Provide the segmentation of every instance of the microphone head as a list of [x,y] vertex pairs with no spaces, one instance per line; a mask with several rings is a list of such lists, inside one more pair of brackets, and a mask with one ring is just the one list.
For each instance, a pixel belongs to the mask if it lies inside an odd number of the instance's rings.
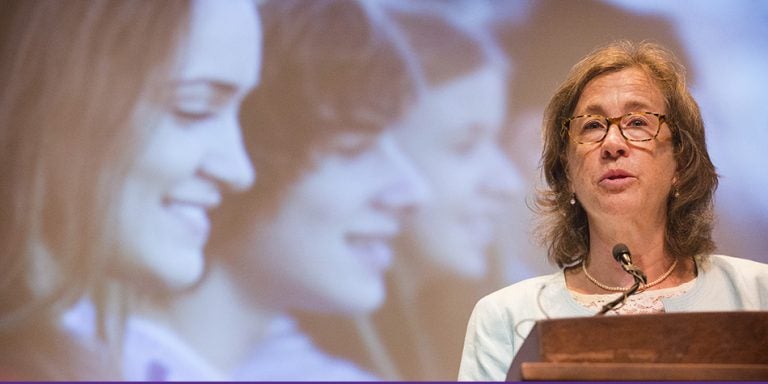
[[612,250],[612,254],[614,258],[616,261],[621,263],[624,255],[625,255],[629,256],[630,254],[628,247],[624,244],[623,243],[619,243],[614,246]]

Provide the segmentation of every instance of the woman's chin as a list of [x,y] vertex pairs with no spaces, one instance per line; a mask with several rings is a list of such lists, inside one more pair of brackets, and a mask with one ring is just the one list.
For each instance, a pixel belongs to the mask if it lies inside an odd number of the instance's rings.
[[376,310],[382,306],[385,300],[386,292],[383,284],[372,285],[365,287],[354,288],[350,287],[342,292],[329,293],[326,297],[322,298],[317,297],[306,304],[304,309],[309,311],[322,313],[356,315],[362,315],[370,313]]
[[488,270],[488,260],[487,255],[483,252],[475,250],[466,252],[461,254],[456,253],[450,260],[446,257],[442,260],[438,260],[437,268],[453,276],[468,280],[480,280],[486,277]]

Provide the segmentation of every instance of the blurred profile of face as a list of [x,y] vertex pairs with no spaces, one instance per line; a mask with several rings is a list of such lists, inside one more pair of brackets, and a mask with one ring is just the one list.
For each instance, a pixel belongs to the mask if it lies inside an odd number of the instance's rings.
[[247,0],[228,1],[225,5],[215,0],[200,0],[193,3],[188,41],[179,51],[176,74],[169,84],[171,95],[170,106],[144,105],[144,109],[159,110],[159,118],[129,169],[119,201],[117,241],[121,256],[120,273],[136,278],[135,271],[171,287],[183,287],[195,282],[203,273],[203,248],[210,232],[209,211],[220,204],[224,192],[243,190],[251,186],[255,179],[255,174],[244,148],[238,118],[239,105],[246,94],[258,81],[261,50],[261,34],[256,7]]
[[401,231],[401,221],[404,211],[418,205],[428,193],[425,183],[387,132],[377,134],[348,132],[335,134],[323,148],[315,148],[312,154],[312,167],[288,188],[274,214],[269,217],[259,218],[245,244],[237,253],[237,268],[256,300],[268,301],[268,305],[281,310],[300,309],[318,312],[353,313],[369,312],[382,304],[386,293],[384,275],[392,263],[393,254],[391,240]]
[[427,91],[406,116],[404,122],[395,131],[397,141],[430,183],[433,190],[432,198],[408,220],[404,242],[416,252],[408,252],[400,257],[416,258],[416,264],[422,264],[426,271],[440,271],[471,278],[479,278],[486,274],[488,259],[487,250],[497,235],[498,221],[502,206],[512,193],[522,188],[520,176],[500,147],[499,136],[505,113],[506,94],[504,76],[494,69],[485,68]]
[[[590,221],[606,216],[624,215],[629,220],[642,220],[665,225],[667,200],[676,176],[676,163],[671,131],[665,122],[654,140],[643,142],[630,142],[624,138],[615,124],[611,125],[606,137],[600,143],[584,144],[569,143],[567,153],[567,172],[578,201],[584,207]],[[628,68],[622,70],[601,75],[587,83],[575,107],[574,115],[595,114],[610,117],[622,116],[631,112],[642,112],[646,111],[665,114],[667,105],[659,88],[643,70],[636,68]]]

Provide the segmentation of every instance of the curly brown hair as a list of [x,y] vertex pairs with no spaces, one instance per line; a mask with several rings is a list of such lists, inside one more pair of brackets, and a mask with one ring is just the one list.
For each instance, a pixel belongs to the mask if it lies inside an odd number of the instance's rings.
[[548,187],[538,192],[535,203],[542,220],[537,230],[541,243],[547,247],[549,260],[561,267],[574,264],[586,259],[589,251],[589,225],[586,213],[582,207],[569,205],[571,197],[566,154],[569,141],[562,124],[564,119],[571,116],[586,85],[595,77],[629,68],[639,68],[655,81],[665,100],[667,112],[667,123],[673,135],[674,152],[677,163],[677,180],[667,201],[665,245],[667,252],[676,257],[706,255],[715,250],[715,244],[712,238],[713,216],[713,196],[718,184],[718,176],[707,152],[703,120],[698,106],[686,86],[685,69],[673,53],[656,43],[620,40],[595,50],[575,65],[548,103],[544,116],[541,167]]

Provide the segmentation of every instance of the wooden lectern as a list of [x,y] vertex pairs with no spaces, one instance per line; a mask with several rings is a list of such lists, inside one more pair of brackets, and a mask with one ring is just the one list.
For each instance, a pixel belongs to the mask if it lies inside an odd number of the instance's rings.
[[538,321],[514,358],[507,375],[507,381],[542,380],[650,381],[669,380],[768,380],[768,311],[750,312],[673,313],[553,319]]

